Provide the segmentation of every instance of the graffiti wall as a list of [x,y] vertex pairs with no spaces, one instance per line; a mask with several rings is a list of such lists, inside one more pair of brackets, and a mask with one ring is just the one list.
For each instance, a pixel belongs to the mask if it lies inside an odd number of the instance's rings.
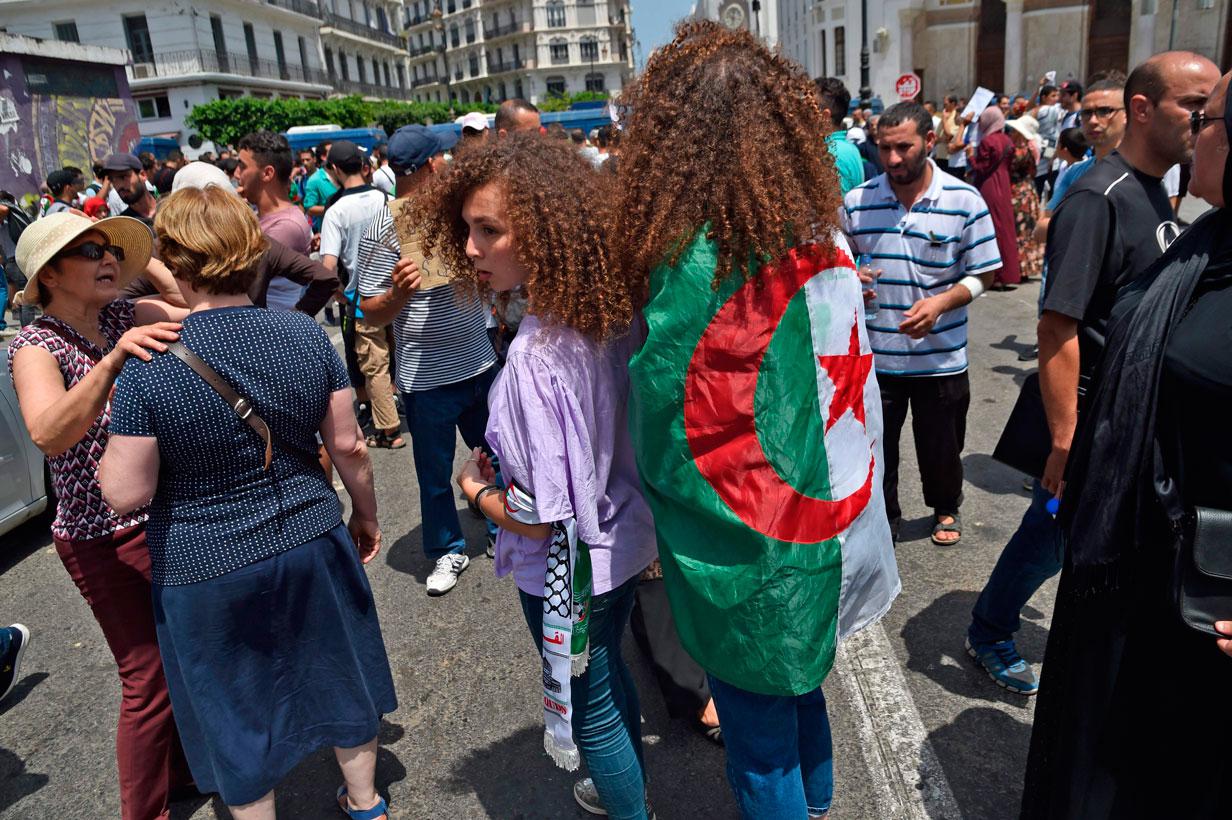
[[140,138],[136,109],[129,93],[123,66],[92,64],[0,53],[0,188],[18,196],[36,193],[50,171],[69,165],[83,169],[89,178],[90,166],[112,153],[131,151]]

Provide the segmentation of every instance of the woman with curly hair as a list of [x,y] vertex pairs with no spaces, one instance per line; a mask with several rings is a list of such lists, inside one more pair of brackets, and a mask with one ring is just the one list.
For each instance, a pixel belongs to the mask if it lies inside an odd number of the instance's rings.
[[635,324],[630,282],[609,255],[611,175],[598,173],[568,142],[518,134],[461,153],[443,181],[416,203],[412,214],[428,257],[437,253],[464,287],[504,293],[522,285],[528,308],[490,395],[486,440],[499,462],[506,489],[497,486],[492,461],[477,447],[455,479],[470,503],[501,528],[495,546],[495,572],[514,575],[527,624],[540,648],[546,725],[545,748],[559,765],[573,771],[584,757],[592,777],[575,785],[574,796],[588,811],[636,820],[647,818],[638,693],[621,654],[621,639],[630,616],[639,575],[656,555],[651,514],[640,491],[627,424],[628,360],[643,336]]
[[[612,234],[619,242],[617,265],[645,299],[646,343],[630,362],[632,432],[641,480],[654,515],[663,573],[683,646],[707,672],[726,744],[728,776],[743,816],[760,820],[825,816],[833,796],[832,745],[822,683],[833,664],[837,642],[884,614],[899,588],[881,487],[881,406],[863,314],[862,288],[838,225],[839,182],[824,140],[827,130],[812,83],[795,64],[772,53],[750,35],[704,22],[682,24],[673,43],[655,53],[636,84],[621,94],[628,108]],[[693,123],[710,125],[700,137]]]

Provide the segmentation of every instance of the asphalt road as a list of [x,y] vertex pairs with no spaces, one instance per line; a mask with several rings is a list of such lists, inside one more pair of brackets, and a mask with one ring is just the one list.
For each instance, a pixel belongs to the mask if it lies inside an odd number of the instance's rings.
[[[1033,344],[1038,283],[987,295],[972,308],[970,353],[972,390],[966,454],[965,532],[960,546],[933,546],[911,445],[905,443],[902,488],[905,522],[898,557],[904,592],[880,625],[848,642],[826,687],[834,733],[837,782],[832,818],[1001,818],[1016,816],[1032,717],[1032,700],[1000,690],[966,656],[962,645],[971,605],[1028,502],[1022,476],[989,458],[1022,381],[1035,365],[1017,361],[1017,354]],[[472,563],[455,590],[443,598],[427,598],[422,584],[430,568],[422,553],[415,478],[409,448],[373,453],[386,550],[369,568],[399,697],[399,708],[382,724],[378,782],[398,818],[582,818],[569,793],[574,776],[556,769],[543,752],[538,663],[510,578],[497,580],[484,554],[481,524],[463,512]],[[43,520],[5,536],[0,554],[0,621],[21,620],[35,635],[17,689],[0,707],[0,817],[14,819],[118,817],[113,737],[120,688],[102,634],[60,564]],[[625,644],[641,692],[650,794],[661,818],[735,818],[735,807],[725,781],[723,752],[682,723],[667,719],[662,700],[634,646]],[[328,750],[305,761],[277,790],[281,818],[340,817],[331,799],[340,777]],[[1019,649],[1039,669],[1056,581],[1046,584],[1027,609]],[[175,818],[229,817],[219,801],[204,798],[175,805]]]

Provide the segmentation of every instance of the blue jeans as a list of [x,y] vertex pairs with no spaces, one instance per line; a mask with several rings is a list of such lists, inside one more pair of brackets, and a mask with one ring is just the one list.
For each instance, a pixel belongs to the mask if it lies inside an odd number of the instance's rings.
[[778,696],[758,694],[728,684],[711,675],[707,675],[722,727],[727,756],[727,775],[742,816],[751,820],[800,820],[828,812],[834,791],[832,738],[825,699],[820,688],[799,696]]
[[7,328],[6,318],[8,299],[8,283],[4,268],[0,265],[0,331]]
[[1045,508],[1051,496],[1037,480],[1033,485],[1032,500],[1016,531],[1003,550],[973,609],[968,635],[972,644],[983,644],[1011,640],[1020,627],[1020,612],[1027,602],[1046,580],[1057,574],[1062,568],[1063,542],[1062,532],[1054,517]]
[[[468,447],[486,447],[484,436],[488,418],[487,395],[498,370],[494,365],[482,373],[460,382],[428,390],[402,393],[420,494],[423,549],[428,558],[434,561],[446,554],[463,552],[466,545],[457,514],[453,476],[453,464],[456,445],[455,427]],[[488,521],[488,534],[495,538],[496,526]]]
[[[639,697],[632,676],[621,655],[621,641],[632,612],[638,580],[636,576],[617,588],[592,598],[589,660],[586,671],[570,680],[574,712],[572,726],[574,737],[608,815],[615,820],[646,820],[644,767],[642,751]],[[524,615],[538,648],[542,653],[543,598],[518,591]]]

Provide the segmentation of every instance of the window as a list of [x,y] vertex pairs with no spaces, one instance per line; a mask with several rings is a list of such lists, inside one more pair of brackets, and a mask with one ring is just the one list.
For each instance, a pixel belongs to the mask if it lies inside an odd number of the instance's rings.
[[469,44],[474,42],[476,38],[476,27],[473,19],[467,19],[465,23],[465,34],[466,42]]
[[389,28],[388,21],[384,9],[378,6],[377,11],[377,28],[383,32],[388,32]]
[[456,48],[460,46],[459,30],[456,24],[452,24],[450,27],[450,38],[452,47]]
[[243,27],[248,58],[251,70],[255,75],[259,64],[259,60],[256,43],[254,29],[251,23],[244,23]]
[[564,40],[559,38],[552,41],[550,45],[550,49],[551,63],[555,65],[566,64],[569,62],[569,56],[568,43]]
[[547,23],[548,27],[566,27],[565,9],[564,4],[561,0],[553,0],[548,3],[546,8],[547,14]]
[[284,80],[289,79],[289,74],[287,67],[284,45],[282,35],[280,31],[274,31],[273,34],[276,60],[280,78]]
[[135,99],[138,109],[139,118],[143,120],[170,118],[171,114],[168,95],[160,95],[155,97],[139,98]]
[[118,97],[119,93],[114,71],[98,71],[96,67],[83,63],[72,63],[24,56],[21,61],[26,80],[26,92],[32,94],[55,95],[77,97]]
[[133,58],[134,63],[154,63],[152,45],[148,25],[145,15],[141,15],[125,16],[123,21],[127,46]]
[[469,57],[469,76],[472,77],[478,76],[479,72],[479,62],[477,53],[471,53]]
[[64,22],[58,22],[53,24],[54,32],[54,36],[57,41],[76,43],[80,43],[77,27],[75,21],[68,21]]
[[827,76],[827,67],[828,63],[827,56],[827,39],[825,29],[819,30],[819,63],[821,76]]
[[405,79],[404,67],[401,65],[396,65],[395,68],[397,79],[399,89],[405,89]]
[[514,96],[517,98],[522,99],[526,98],[523,92],[523,87],[521,79],[516,79],[514,86]]
[[385,87],[392,87],[391,76],[390,68],[387,62],[382,64],[384,83]]
[[333,54],[332,50],[328,48],[324,48],[324,54],[326,65],[327,74],[331,80],[336,76]]
[[338,54],[338,59],[342,77],[344,81],[350,81],[349,66],[345,53],[340,51]]
[[367,83],[366,65],[362,58],[357,55],[356,60],[358,79],[359,83]]
[[564,96],[567,91],[567,85],[564,77],[556,76],[546,78],[547,95],[552,96]]
[[627,43],[622,39],[619,44],[620,61],[623,63],[628,63],[628,54]]
[[586,75],[585,81],[586,91],[591,92],[605,92],[605,79],[603,74],[599,73],[592,73]]
[[301,36],[297,38],[298,42],[298,49],[300,61],[300,65],[302,69],[303,77],[306,81],[308,78],[308,73],[309,63],[307,54],[306,39]]
[[583,40],[579,43],[581,60],[585,62],[593,62],[599,60],[599,50],[597,41],[591,37]]
[[380,84],[380,74],[378,66],[378,62],[374,57],[371,61],[372,69],[372,80],[373,84]]
[[835,76],[841,77],[846,75],[845,29],[842,25],[834,29],[834,56]]
[[506,85],[504,81],[499,83],[499,101],[504,102],[507,98],[507,89]]
[[219,65],[219,70],[224,73],[229,73],[230,70],[224,31],[221,18],[217,15],[210,15],[210,19],[214,48]]

